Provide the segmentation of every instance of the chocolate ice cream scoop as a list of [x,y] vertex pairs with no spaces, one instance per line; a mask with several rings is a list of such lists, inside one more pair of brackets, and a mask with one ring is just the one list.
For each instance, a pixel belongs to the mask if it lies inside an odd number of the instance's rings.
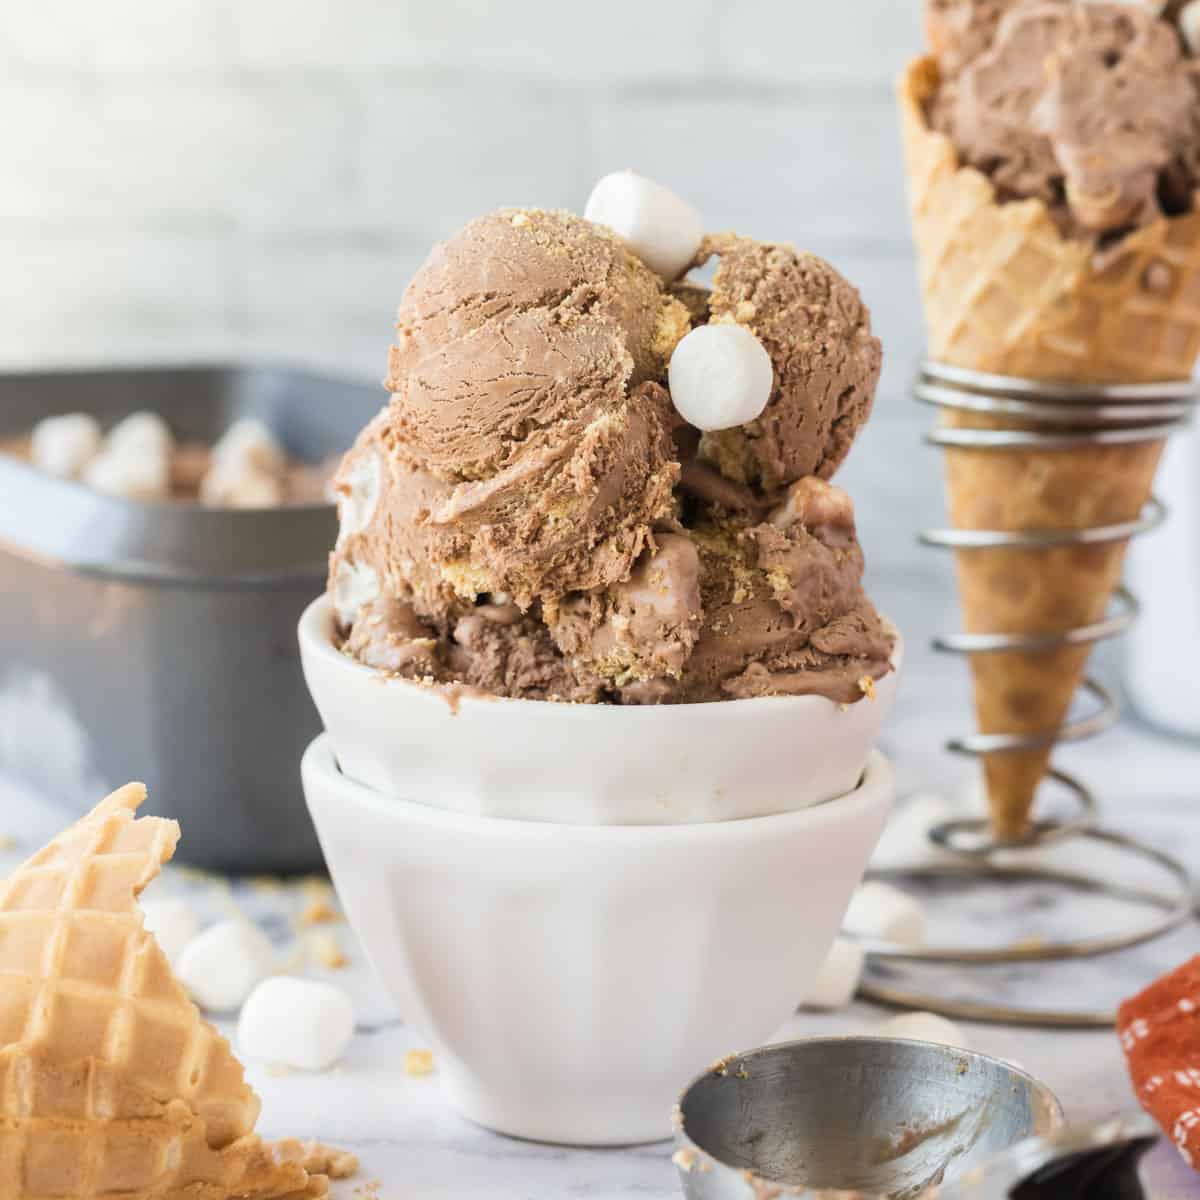
[[[864,695],[862,681],[889,670],[890,639],[861,592],[862,560],[848,497],[816,477],[833,473],[869,410],[879,369],[879,346],[857,292],[825,262],[791,249],[727,235],[711,239],[704,253],[723,256],[711,291],[685,281],[668,286],[608,230],[567,214],[508,209],[477,220],[433,252],[404,295],[390,361],[390,402],[362,433],[337,472],[341,532],[330,560],[330,586],[345,652],[375,669],[436,685],[454,683],[516,698],[578,702],[654,703],[725,699],[739,695],[810,692],[848,702]],[[667,388],[671,355],[694,323],[734,324],[761,360],[758,418],[713,435],[687,425]],[[691,372],[689,387],[704,387],[705,372]]]
[[398,414],[393,433],[397,446],[434,475],[452,481],[489,479],[526,456],[576,436],[594,417],[617,406],[637,383],[663,378],[673,347],[689,329],[688,311],[612,232],[567,213],[532,210],[503,210],[478,219],[432,252],[409,286],[400,307],[388,381]]
[[359,437],[334,482],[345,493],[364,459],[379,463],[379,494],[374,516],[362,529],[343,535],[333,553],[333,576],[349,562],[375,570],[384,592],[414,604],[422,614],[441,623],[480,596],[503,591],[524,608],[567,592],[602,587],[625,579],[649,538],[652,525],[670,512],[679,469],[669,431],[670,407],[663,389],[648,382],[592,413],[585,421],[567,421],[554,438],[544,437],[489,478],[451,483],[410,459],[397,428],[405,419],[405,411],[389,405]]
[[708,237],[701,251],[701,261],[720,256],[707,306],[709,322],[733,322],[748,328],[764,346],[774,366],[775,382],[767,407],[759,418],[743,426],[702,436],[699,456],[715,465],[728,479],[772,493],[805,476],[832,477],[870,413],[883,358],[880,343],[871,333],[870,315],[857,290],[824,260],[791,247],[725,234]]
[[862,589],[863,555],[856,534],[852,504],[846,492],[813,477],[798,480],[765,522],[753,523],[714,511],[691,532],[700,554],[704,620],[697,643],[671,698],[691,701],[774,694],[816,694],[849,704],[871,689],[869,680],[886,673],[893,642]]
[[930,35],[944,80],[929,112],[933,126],[951,136],[964,161],[990,175],[1003,198],[1038,198],[1045,202],[1068,234],[1089,237],[1116,234],[1148,223],[1164,213],[1190,207],[1199,132],[1195,114],[1200,98],[1196,65],[1186,56],[1178,28],[1151,3],[1078,3],[1065,0],[932,0],[928,12]]

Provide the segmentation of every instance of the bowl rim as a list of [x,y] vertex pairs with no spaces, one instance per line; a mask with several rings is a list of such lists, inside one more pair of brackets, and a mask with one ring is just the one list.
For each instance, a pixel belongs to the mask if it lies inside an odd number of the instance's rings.
[[[846,706],[819,695],[785,695],[739,698],[683,704],[640,705],[590,704],[497,696],[460,685],[424,684],[405,678],[391,676],[358,662],[336,648],[332,641],[333,613],[330,598],[324,591],[303,609],[297,628],[302,657],[309,656],[372,686],[437,699],[444,704],[453,696],[453,710],[486,708],[494,713],[497,708],[524,711],[531,706],[563,715],[559,720],[598,721],[597,713],[624,714],[605,718],[609,720],[642,720],[662,719],[661,714],[684,710],[696,714],[735,710],[741,716],[750,717],[768,707],[787,703],[800,712],[839,709],[851,711],[867,698]],[[903,635],[887,617],[881,618],[894,639],[890,671],[882,680],[898,681],[904,663],[905,647]]]
[[[894,779],[890,761],[877,749],[872,749],[857,786],[852,791],[823,802],[787,812],[717,821],[667,824],[573,824],[471,814],[387,796],[351,778],[340,768],[330,735],[322,732],[309,746],[302,757],[301,771],[307,793],[309,776],[317,776],[322,787],[336,789],[351,803],[369,809],[377,818],[421,824],[451,833],[588,844],[660,840],[666,837],[693,843],[709,840],[747,840],[788,832],[797,826],[833,827],[880,804],[889,805]],[[338,819],[351,821],[349,809]]]

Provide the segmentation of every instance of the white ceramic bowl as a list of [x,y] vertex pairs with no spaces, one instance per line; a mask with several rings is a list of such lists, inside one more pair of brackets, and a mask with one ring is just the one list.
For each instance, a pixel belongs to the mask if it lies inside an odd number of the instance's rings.
[[335,648],[332,609],[324,596],[308,607],[299,625],[301,656],[307,683],[345,774],[375,791],[468,814],[578,824],[664,824],[732,820],[792,811],[842,796],[857,786],[880,728],[894,701],[902,655],[898,641],[893,671],[877,683],[875,697],[844,707],[819,696],[773,697],[699,704],[640,707],[559,704],[464,694],[452,705],[445,691],[385,676],[352,660]]
[[625,1144],[669,1137],[671,1108],[682,1085],[716,1057],[765,1042],[784,1024],[815,976],[886,820],[892,788],[891,770],[882,755],[872,754],[859,788],[837,800],[788,814],[707,824],[580,826],[471,816],[383,796],[348,779],[338,768],[331,739],[324,735],[311,745],[301,765],[305,792],[339,894],[368,954],[405,1016],[432,1042],[448,1099],[463,1115],[489,1128],[522,1137],[574,1144]]

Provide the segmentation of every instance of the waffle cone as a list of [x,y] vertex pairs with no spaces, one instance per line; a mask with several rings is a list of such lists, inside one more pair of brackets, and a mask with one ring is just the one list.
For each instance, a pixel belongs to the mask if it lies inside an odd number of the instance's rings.
[[25,863],[0,889],[0,1195],[6,1200],[104,1200],[295,1200],[327,1194],[327,1179],[309,1174],[300,1156],[266,1147],[253,1133],[260,1106],[227,1042],[203,1018],[174,977],[160,947],[145,929],[137,898],[175,852],[179,826],[159,818],[134,819],[146,789],[132,784],[113,795]]
[[[914,62],[901,78],[899,99],[914,233],[931,358],[983,372],[1070,383],[1155,382],[1190,378],[1200,349],[1200,213],[1162,219],[1124,238],[1101,256],[1086,242],[1063,237],[1041,200],[1000,203],[986,175],[960,164],[953,142],[928,127],[924,105],[939,83],[936,62],[927,57]],[[1135,520],[1148,498],[1163,442],[1148,441],[1099,449],[998,451],[946,448],[945,463],[951,521],[957,528],[1017,531],[1078,528]],[[1121,575],[1125,542],[1044,550],[956,551],[958,580],[966,629],[979,633],[1056,633],[1101,619]],[[982,733],[1030,734],[1057,729],[1064,721],[1086,666],[1088,646],[1031,653],[975,654],[971,661],[977,722]],[[987,755],[984,766],[994,833],[1004,839],[1015,839],[1028,829],[1036,789],[1047,768],[1050,748]],[[945,423],[966,427],[1021,428],[1018,424],[954,410]]]

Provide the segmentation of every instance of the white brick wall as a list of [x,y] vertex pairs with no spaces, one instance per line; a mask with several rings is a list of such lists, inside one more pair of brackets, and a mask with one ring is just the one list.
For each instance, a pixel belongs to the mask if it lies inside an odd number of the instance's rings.
[[[629,164],[676,186],[703,209],[711,225],[800,243],[830,258],[861,286],[885,341],[887,364],[870,455],[860,452],[847,470],[857,489],[875,489],[893,505],[910,491],[920,415],[902,390],[921,341],[891,89],[892,76],[920,43],[920,0],[612,0],[598,9],[553,0],[167,0],[39,0],[0,6],[0,254],[0,364],[265,356],[380,378],[395,303],[430,243],[481,211],[506,202],[581,207],[594,177]],[[923,487],[923,498],[936,505],[936,472]]]

